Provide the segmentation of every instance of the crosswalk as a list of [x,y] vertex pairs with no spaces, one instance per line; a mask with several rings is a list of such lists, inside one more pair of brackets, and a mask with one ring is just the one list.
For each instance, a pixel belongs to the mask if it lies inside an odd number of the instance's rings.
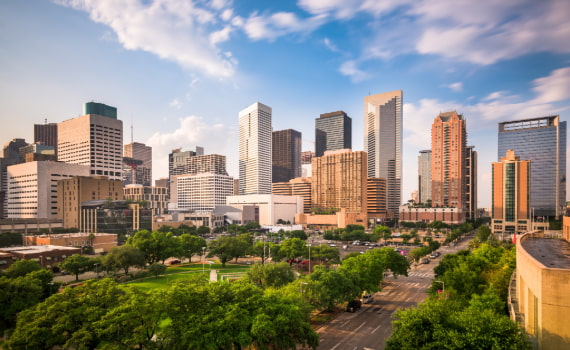
[[436,275],[432,272],[426,272],[422,273],[418,272],[412,272],[408,274],[408,277],[417,277],[428,278],[432,278]]

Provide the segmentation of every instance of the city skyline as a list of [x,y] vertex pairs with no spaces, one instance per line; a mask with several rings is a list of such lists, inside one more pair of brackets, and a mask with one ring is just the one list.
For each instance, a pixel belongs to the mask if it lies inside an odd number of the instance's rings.
[[[18,120],[0,130],[1,143],[20,137],[33,142],[33,124],[56,123],[81,115],[81,104],[91,100],[117,107],[125,128],[123,138],[153,147],[154,179],[168,175],[168,153],[175,148],[205,147],[209,152],[228,156],[228,174],[238,177],[237,157],[238,129],[236,114],[254,101],[262,101],[273,108],[273,131],[293,128],[303,133],[303,150],[313,150],[314,119],[327,111],[342,110],[353,118],[353,150],[363,150],[362,97],[400,89],[406,94],[403,106],[403,166],[402,203],[417,186],[417,157],[419,150],[430,148],[430,122],[442,111],[455,110],[465,116],[470,143],[478,152],[479,207],[490,207],[491,162],[496,161],[498,122],[560,114],[561,121],[568,121],[570,102],[570,48],[562,44],[570,35],[570,27],[566,19],[570,4],[565,1],[479,3],[474,1],[458,2],[447,0],[387,2],[350,1],[335,3],[312,0],[273,3],[217,1],[196,3],[165,0],[121,2],[59,1],[5,1],[0,4],[3,78],[0,83],[0,100],[3,121]],[[134,139],[129,135],[132,124]]]

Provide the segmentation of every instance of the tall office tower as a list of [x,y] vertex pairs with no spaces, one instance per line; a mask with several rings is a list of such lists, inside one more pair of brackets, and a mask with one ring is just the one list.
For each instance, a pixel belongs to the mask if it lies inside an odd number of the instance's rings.
[[386,200],[386,179],[380,178],[368,178],[367,183],[367,210],[369,219],[373,219],[375,222],[379,222],[383,219],[387,217]]
[[152,210],[154,215],[161,215],[165,213],[168,206],[169,192],[166,187],[159,187],[145,186],[138,184],[131,184],[133,185],[128,185],[123,188],[124,198],[126,200],[139,201],[143,201],[146,203],[146,207]]
[[151,170],[143,165],[143,161],[138,159],[127,157],[123,157],[123,173],[122,177],[123,185],[140,184],[138,185],[150,186],[152,181],[151,174]]
[[178,209],[188,209],[194,211],[212,211],[218,206],[222,206],[226,205],[226,197],[233,195],[234,185],[234,179],[227,175],[208,173],[199,173],[197,174],[192,174],[176,175],[171,178],[170,203],[176,203]]
[[303,212],[309,215],[311,208],[312,199],[311,190],[311,177],[299,177],[286,182],[272,183],[272,194],[276,195],[293,196],[299,196],[303,197]]
[[137,170],[141,167],[148,170],[140,170],[137,172],[141,173],[148,174],[143,176],[143,183],[135,182],[144,186],[151,186],[152,176],[152,147],[146,145],[142,143],[136,142],[131,142],[131,143],[124,145],[124,157],[131,158],[137,160],[142,161],[141,165],[137,166]]
[[315,155],[319,157],[323,156],[325,151],[329,151],[352,148],[352,119],[343,111],[336,111],[329,113],[321,114],[320,117],[316,119],[315,136]]
[[47,119],[44,124],[34,124],[34,143],[40,142],[45,145],[54,147],[56,156],[57,154],[57,123],[47,123]]
[[291,129],[286,130],[274,131],[272,134],[272,182],[285,182],[301,176],[301,132]]
[[397,218],[401,201],[402,159],[402,114],[403,94],[402,90],[388,92],[364,97],[364,150],[368,155],[368,178],[386,178],[387,208]]
[[57,184],[57,217],[63,221],[63,227],[68,228],[78,228],[82,227],[81,222],[81,207],[83,202],[95,200],[123,200],[124,197],[122,181],[117,179],[111,180],[104,176],[74,176],[72,177],[60,180]]
[[325,210],[345,208],[349,212],[367,213],[367,157],[366,153],[362,151],[339,150],[337,151],[327,151],[324,156],[313,158],[312,162],[313,166],[312,187],[311,193],[312,199],[312,207]]
[[530,208],[529,203],[531,187],[530,177],[532,169],[530,160],[521,160],[521,156],[515,155],[515,151],[509,149],[499,162],[492,163],[492,221],[491,228],[493,233],[498,234],[519,232],[524,232],[530,229]]
[[187,169],[185,174],[190,174],[209,173],[223,175],[228,175],[226,168],[226,156],[217,154],[210,154],[206,155],[201,155],[187,158]]
[[499,123],[498,148],[500,158],[509,149],[514,150],[517,155],[532,162],[530,181],[531,185],[530,206],[534,211],[535,216],[557,217],[564,214],[565,210],[566,190],[566,122],[560,121],[560,117],[557,115]]
[[196,145],[195,150],[182,151],[182,148],[173,149],[169,156],[169,176],[187,174],[187,161],[190,157],[204,155],[204,148]]
[[80,175],[89,176],[89,166],[49,161],[40,161],[17,164],[7,167],[7,179],[8,183],[7,198],[7,218],[56,218],[59,210],[57,195],[58,181],[67,178]]
[[311,177],[312,175],[312,159],[315,155],[315,153],[311,151],[305,151],[301,153],[301,177]]
[[84,105],[85,115],[58,123],[58,160],[63,162],[90,166],[90,174],[107,176],[111,180],[122,180],[123,142],[123,126],[122,121],[117,119],[117,108],[99,103],[89,102]]
[[432,206],[455,207],[464,210],[466,209],[465,199],[466,195],[466,144],[467,135],[465,122],[463,115],[455,113],[455,111],[440,113],[434,120],[431,133],[432,155]]
[[239,112],[239,163],[240,195],[257,194],[271,194],[272,172],[272,109],[262,103],[256,102]]
[[7,191],[8,187],[7,172],[7,167],[11,165],[17,164],[17,160],[6,158],[0,158],[0,219],[3,219],[7,217]]
[[418,157],[418,180],[419,198],[419,202],[424,204],[431,203],[431,164],[431,158],[432,154],[431,150],[421,150]]
[[478,208],[477,207],[477,153],[474,149],[474,146],[467,146],[466,149],[465,167],[466,171],[465,175],[466,183],[465,182],[466,190],[465,195],[466,193],[465,201],[466,205],[464,211],[466,215],[466,219],[471,220],[477,219]]
[[19,152],[20,148],[29,145],[24,139],[19,138],[15,138],[5,144],[3,150],[3,158],[7,159],[11,159],[17,161],[18,163],[22,163],[26,160],[22,157]]

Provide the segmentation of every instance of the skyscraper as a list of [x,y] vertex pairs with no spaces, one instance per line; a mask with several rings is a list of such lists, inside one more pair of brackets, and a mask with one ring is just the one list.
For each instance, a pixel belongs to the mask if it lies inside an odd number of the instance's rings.
[[[118,120],[116,108],[99,103],[89,102],[84,105],[85,115],[58,123],[58,160],[63,162],[90,166],[90,175],[101,175],[106,176],[111,180],[122,180],[123,142],[123,126],[122,121]],[[102,114],[93,114],[95,111]]]
[[239,112],[239,166],[240,188],[240,195],[257,194],[271,194],[272,172],[272,109],[262,103],[256,102]]
[[432,197],[432,206],[455,207],[461,209],[465,209],[466,178],[465,162],[466,154],[466,142],[467,136],[465,120],[462,115],[453,111],[441,113],[436,117],[432,125],[431,138],[432,150]]
[[500,162],[492,163],[492,174],[493,178],[492,187],[492,219],[491,228],[493,233],[498,234],[519,232],[524,232],[530,229],[530,208],[529,203],[531,186],[530,185],[531,161],[527,160],[521,160],[520,156],[515,155],[515,151],[511,150],[507,150],[505,156],[501,158]]
[[152,147],[146,145],[138,142],[131,142],[131,143],[124,145],[124,157],[123,161],[124,167],[123,181],[124,185],[133,184],[140,184],[144,186],[151,186],[152,182]]
[[40,142],[47,146],[51,146],[55,148],[55,154],[57,157],[57,123],[47,123],[47,119],[45,124],[34,124],[34,143]]
[[315,137],[316,147],[315,152],[317,158],[323,156],[325,151],[329,151],[352,148],[352,119],[343,111],[336,111],[329,113],[321,114],[319,118],[316,119]]
[[226,156],[217,154],[210,154],[206,155],[199,155],[187,158],[187,169],[186,174],[190,174],[209,173],[223,175],[228,175],[226,168]]
[[431,158],[432,154],[431,150],[421,150],[418,159],[418,179],[419,199],[420,203],[426,204],[429,202],[431,203],[431,164],[432,160]]
[[190,150],[183,152],[181,148],[173,149],[169,156],[169,176],[187,174],[187,169],[188,159],[191,157],[204,155],[204,148],[196,146],[194,151]]
[[387,210],[397,217],[401,199],[402,159],[402,106],[403,94],[402,90],[388,92],[364,97],[364,149],[368,156],[368,178],[386,178]]
[[291,129],[275,131],[272,134],[272,182],[286,182],[290,180],[301,176],[301,132]]
[[564,213],[566,194],[566,122],[560,121],[560,117],[558,115],[518,120],[499,123],[498,148],[498,159],[504,155],[508,149],[512,149],[521,159],[530,160],[532,165],[530,179],[531,186],[530,193],[530,206],[536,216],[558,217]]
[[465,179],[466,193],[465,201],[466,205],[464,210],[466,215],[466,219],[471,220],[477,219],[478,208],[477,207],[477,153],[474,149],[474,146],[467,146],[466,149],[465,167],[466,171]]

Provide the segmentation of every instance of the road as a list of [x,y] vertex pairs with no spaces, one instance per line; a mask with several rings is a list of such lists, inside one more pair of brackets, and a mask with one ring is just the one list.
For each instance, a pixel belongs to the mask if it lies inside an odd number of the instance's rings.
[[373,303],[363,304],[362,308],[354,313],[344,312],[334,319],[317,330],[320,338],[319,350],[380,350],[385,348],[386,339],[390,336],[392,329],[391,322],[393,313],[399,309],[414,307],[428,296],[427,291],[434,277],[433,269],[445,254],[454,253],[461,249],[465,249],[469,239],[464,239],[453,247],[446,246],[439,249],[441,255],[427,264],[418,265],[410,270],[408,277],[400,276],[395,279],[391,277],[386,278],[383,289],[375,294]]

